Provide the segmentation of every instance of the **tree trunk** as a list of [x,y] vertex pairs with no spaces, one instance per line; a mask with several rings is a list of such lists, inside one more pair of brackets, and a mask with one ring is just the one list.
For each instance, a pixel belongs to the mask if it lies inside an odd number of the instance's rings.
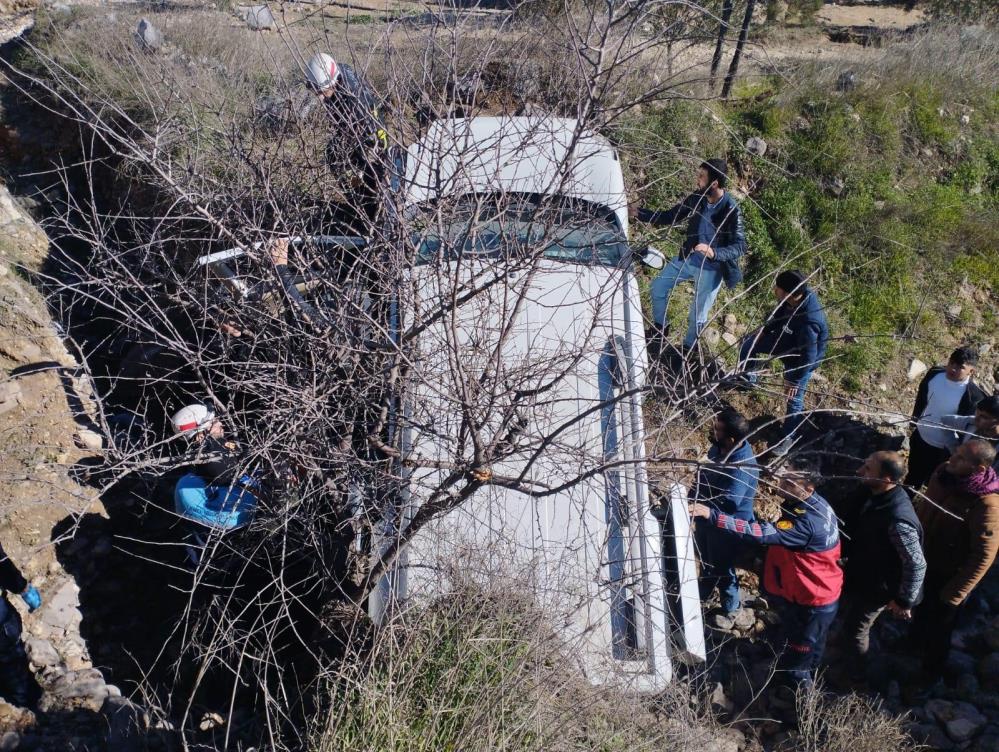
[[722,93],[722,98],[728,98],[731,90],[734,79],[737,73],[740,60],[743,49],[748,37],[749,29],[756,0],[747,0],[747,5],[740,33],[730,66],[724,82]]
[[714,90],[717,72],[720,65],[725,40],[729,28],[729,24],[733,8],[733,0],[724,0],[722,9],[721,20],[719,26],[716,43],[711,65],[709,85],[712,91]]

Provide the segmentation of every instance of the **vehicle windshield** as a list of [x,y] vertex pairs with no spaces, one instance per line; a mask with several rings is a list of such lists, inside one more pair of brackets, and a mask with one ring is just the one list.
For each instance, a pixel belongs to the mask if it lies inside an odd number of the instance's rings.
[[611,211],[580,199],[515,194],[495,195],[474,194],[420,208],[416,221],[418,229],[414,236],[418,250],[417,264],[425,264],[435,260],[453,261],[461,257],[522,258],[539,255],[549,259],[575,263],[617,266],[627,252],[626,240]]

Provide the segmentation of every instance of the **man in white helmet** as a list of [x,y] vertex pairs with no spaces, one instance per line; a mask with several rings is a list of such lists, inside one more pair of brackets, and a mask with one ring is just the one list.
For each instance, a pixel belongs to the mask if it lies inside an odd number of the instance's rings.
[[188,520],[216,529],[230,529],[244,525],[252,518],[257,502],[255,492],[259,484],[243,472],[246,465],[237,442],[226,437],[223,424],[207,406],[196,402],[179,410],[170,421],[175,433],[186,437],[193,444],[189,471],[178,480],[174,492],[174,503],[177,513]]
[[347,175],[351,191],[350,202],[364,226],[357,228],[366,234],[376,217],[381,200],[381,189],[388,171],[388,138],[375,93],[366,80],[346,64],[336,62],[328,53],[318,53],[309,60],[305,72],[307,86],[322,99],[331,122],[331,138],[327,145],[327,162],[334,175]]

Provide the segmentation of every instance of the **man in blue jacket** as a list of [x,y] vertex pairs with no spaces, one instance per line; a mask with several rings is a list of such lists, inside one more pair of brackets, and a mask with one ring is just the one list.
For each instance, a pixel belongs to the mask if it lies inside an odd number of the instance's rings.
[[653,323],[647,335],[650,351],[657,355],[662,349],[668,332],[666,321],[668,301],[676,285],[681,281],[694,280],[695,292],[689,315],[688,328],[683,342],[684,348],[691,349],[708,320],[711,308],[724,281],[729,288],[735,287],[742,279],[740,260],[746,250],[744,224],[739,204],[725,191],[728,167],[723,159],[711,159],[699,166],[696,191],[667,211],[638,209],[636,219],[660,227],[673,227],[676,222],[687,219],[686,237],[676,258],[666,265],[651,285]]
[[828,324],[824,310],[815,293],[807,286],[805,276],[799,271],[791,270],[778,273],[775,283],[774,294],[780,303],[762,327],[745,338],[740,350],[740,364],[745,366],[745,380],[755,384],[762,361],[776,358],[781,362],[783,369],[786,415],[783,426],[784,440],[773,449],[775,454],[782,455],[787,453],[794,441],[795,433],[803,420],[804,398],[808,383],[825,356],[829,335]]
[[[751,446],[747,439],[751,431],[749,423],[742,414],[730,408],[715,415],[712,428],[712,445],[708,453],[709,464],[699,471],[692,496],[692,500],[731,517],[747,521],[754,519],[754,505],[759,476],[759,468]],[[734,563],[740,547],[739,539],[715,528],[705,525],[696,527],[695,536],[701,563],[699,583],[702,601],[706,599],[717,586],[719,590],[722,611],[728,617],[741,607],[741,596]]]

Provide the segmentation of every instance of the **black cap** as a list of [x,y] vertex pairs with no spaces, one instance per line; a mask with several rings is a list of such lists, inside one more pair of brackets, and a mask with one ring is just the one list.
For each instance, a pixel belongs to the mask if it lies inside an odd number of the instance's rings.
[[778,274],[775,281],[775,285],[785,292],[799,294],[804,293],[806,288],[806,278],[800,271],[794,270],[786,270]]

